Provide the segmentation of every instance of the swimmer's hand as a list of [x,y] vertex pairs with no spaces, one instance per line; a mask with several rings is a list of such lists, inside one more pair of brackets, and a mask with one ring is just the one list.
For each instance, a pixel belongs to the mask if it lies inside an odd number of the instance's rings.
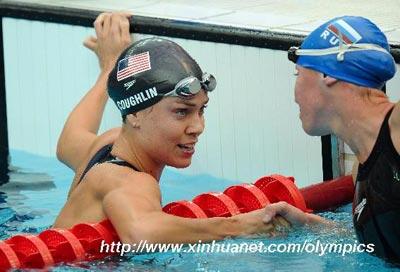
[[266,236],[274,236],[280,233],[289,229],[291,225],[283,218],[278,216],[271,219],[268,223],[263,220],[266,216],[265,209],[257,209],[259,210],[252,211],[247,213],[236,215],[237,218],[242,225],[242,229],[245,231],[239,236],[246,236],[244,237],[261,235]]
[[262,221],[267,224],[274,221],[274,219],[280,216],[282,217],[294,227],[298,227],[306,225],[316,225],[320,224],[329,225],[333,225],[333,223],[317,215],[306,213],[296,207],[293,206],[283,201],[271,204],[265,207],[265,215]]
[[120,13],[101,13],[97,18],[94,23],[96,33],[96,37],[91,36],[85,39],[84,46],[93,51],[97,56],[99,60],[99,64],[102,71],[108,74],[113,68],[117,59],[124,49],[131,44],[131,36],[129,30],[130,24],[129,19],[132,15],[128,13],[118,12]]

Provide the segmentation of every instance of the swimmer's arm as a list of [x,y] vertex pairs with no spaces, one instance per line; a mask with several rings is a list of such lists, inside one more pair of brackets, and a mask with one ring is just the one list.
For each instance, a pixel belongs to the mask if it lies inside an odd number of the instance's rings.
[[[235,216],[228,218],[221,218],[198,219],[182,218],[164,213],[160,204],[160,196],[157,187],[146,186],[144,182],[139,185],[131,186],[124,186],[110,192],[104,197],[103,204],[103,208],[106,215],[111,221],[115,228],[122,242],[133,244],[145,240],[149,243],[194,243],[200,240],[205,241],[220,240],[227,237],[244,236],[260,233],[268,233],[274,228],[273,224],[266,224],[262,222],[264,211],[263,209],[248,213]],[[152,182],[150,179],[147,183]]]
[[335,223],[315,214],[306,213],[296,207],[293,206],[283,201],[275,203],[266,206],[265,211],[265,216],[263,220],[267,223],[271,221],[274,217],[280,216],[287,220],[292,226],[305,226],[303,225],[312,226],[317,226],[317,225],[329,227],[335,226]]
[[129,20],[130,14],[124,13],[101,13],[94,23],[97,38],[91,37],[85,41],[85,46],[95,52],[98,57],[101,70],[101,72],[95,84],[72,111],[67,120],[58,141],[57,148],[57,158],[75,171],[82,162],[87,156],[96,138],[99,128],[106,103],[108,99],[108,95],[106,90],[108,75],[113,68],[116,60],[122,51],[131,43],[131,39],[129,31]]
[[107,75],[106,73],[101,73],[96,83],[73,110],[69,116],[65,124],[57,144],[57,158],[62,162],[75,171],[78,167],[87,156],[90,148],[96,139],[105,106],[108,98],[105,89],[106,89]]

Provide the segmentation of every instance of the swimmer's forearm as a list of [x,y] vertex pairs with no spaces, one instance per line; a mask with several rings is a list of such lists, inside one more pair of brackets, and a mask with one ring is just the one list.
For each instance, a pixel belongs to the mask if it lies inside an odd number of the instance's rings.
[[106,103],[108,99],[108,95],[106,90],[107,86],[108,72],[102,72],[99,76],[95,84],[89,91],[81,100],[78,104],[73,110],[69,116],[65,126],[65,127],[71,128],[69,127],[81,129],[97,134],[99,128]]
[[241,223],[239,217],[234,217],[224,218],[220,217],[205,219],[194,219],[178,217],[161,212],[155,212],[148,215],[137,223],[132,224],[132,228],[129,235],[125,237],[120,237],[122,242],[134,244],[141,240],[145,240],[150,243],[194,243],[200,240],[205,242],[215,240],[221,240],[225,238],[238,236],[244,234],[244,227]]
[[76,169],[96,137],[101,121],[104,110],[108,97],[106,90],[107,77],[108,77],[107,73],[101,73],[96,83],[90,91],[83,97],[79,103],[70,114],[65,124],[57,144],[57,155],[58,159],[66,164],[73,169]]

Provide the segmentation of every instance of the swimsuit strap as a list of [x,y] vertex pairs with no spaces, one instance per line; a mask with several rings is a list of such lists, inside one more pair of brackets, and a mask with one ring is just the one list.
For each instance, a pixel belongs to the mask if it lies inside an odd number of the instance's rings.
[[113,145],[112,144],[108,144],[95,153],[95,154],[89,162],[87,166],[83,172],[80,178],[78,183],[80,183],[89,170],[94,166],[98,164],[105,163],[111,163],[122,166],[128,167],[136,171],[141,171],[136,168],[136,167],[125,161],[115,157],[111,154],[112,147]]

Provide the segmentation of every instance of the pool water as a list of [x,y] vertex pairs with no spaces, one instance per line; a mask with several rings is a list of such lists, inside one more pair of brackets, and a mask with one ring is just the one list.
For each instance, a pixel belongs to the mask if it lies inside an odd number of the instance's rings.
[[[389,271],[397,269],[378,258],[366,253],[353,253],[343,256],[338,253],[328,253],[322,256],[315,253],[195,253],[156,253],[152,254],[131,255],[122,257],[114,256],[101,261],[72,264],[61,264],[53,268],[52,271],[95,271],[99,270],[116,271],[232,271],[368,271]],[[73,176],[73,172],[53,158],[42,157],[17,150],[11,150],[11,164],[13,170],[10,174],[10,182],[0,187],[0,239],[5,239],[10,236],[23,232],[37,234],[50,226],[64,203]],[[352,229],[351,206],[347,205],[338,209],[334,212],[327,212],[320,215],[337,222],[340,228],[332,230],[313,231],[305,229],[296,229],[283,236],[272,238],[226,240],[219,243],[263,242],[266,246],[271,243],[279,244],[312,242],[331,243],[344,243],[355,244],[356,238]],[[207,175],[189,176],[183,175],[171,169],[165,169],[161,181],[161,187],[164,205],[175,200],[190,199],[201,193],[211,191],[222,191],[228,186],[240,183],[240,181],[224,180]]]

